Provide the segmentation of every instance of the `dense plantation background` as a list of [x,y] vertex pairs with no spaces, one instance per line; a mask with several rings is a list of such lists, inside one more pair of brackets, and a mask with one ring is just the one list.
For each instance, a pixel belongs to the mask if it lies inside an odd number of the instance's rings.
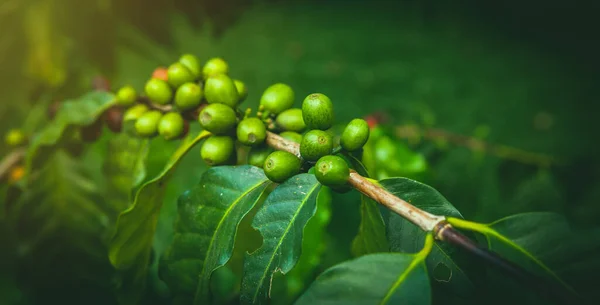
[[[263,90],[275,81],[292,85],[300,98],[318,90],[334,99],[338,121],[378,112],[387,113],[387,128],[416,124],[550,156],[557,161],[549,166],[524,164],[450,143],[424,139],[409,144],[427,159],[429,171],[418,179],[438,189],[467,218],[485,223],[517,212],[552,211],[565,215],[574,225],[583,229],[597,227],[600,214],[600,164],[597,131],[599,64],[595,25],[600,6],[593,1],[506,1],[484,4],[479,1],[255,1],[233,0],[219,1],[4,0],[0,7],[0,132],[19,127],[30,133],[46,123],[45,109],[53,101],[76,97],[89,90],[94,77],[101,75],[109,78],[113,89],[129,83],[140,89],[156,66],[169,64],[183,53],[192,52],[203,60],[220,55],[230,63],[232,75],[246,82],[249,89],[248,106],[256,106]],[[38,300],[61,300],[66,294],[91,295],[90,304],[110,304],[110,265],[88,220],[76,217],[82,206],[95,205],[100,212],[110,198],[99,194],[80,200],[62,200],[81,171],[100,184],[104,183],[101,166],[110,132],[104,132],[102,139],[84,152],[82,167],[66,157],[57,159],[47,184],[14,230],[0,212],[0,298],[10,304],[40,304]],[[321,270],[351,257],[350,245],[359,222],[358,201],[348,201],[344,195],[334,195],[325,253],[317,269]],[[185,157],[168,189],[155,238],[155,258],[162,254],[172,238],[177,196],[196,184],[206,166],[196,153]],[[159,140],[153,141],[147,160],[147,180],[157,175],[178,144]],[[163,284],[156,276],[156,259],[153,264],[154,281],[144,304],[159,303]],[[227,267],[239,271],[244,249],[242,244]],[[46,225],[52,217],[71,219],[66,227]],[[0,152],[4,157],[11,149],[1,143]],[[228,284],[228,274],[224,271],[218,278]],[[12,203],[3,196],[2,210]],[[260,239],[248,227],[245,233]],[[97,223],[114,220],[110,215]]]

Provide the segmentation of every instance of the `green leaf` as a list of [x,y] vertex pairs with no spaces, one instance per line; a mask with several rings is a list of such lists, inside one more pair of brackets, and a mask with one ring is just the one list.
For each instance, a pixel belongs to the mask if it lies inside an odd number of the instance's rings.
[[[455,227],[483,233],[487,241],[487,247],[529,271],[548,280],[569,295],[571,299],[579,299],[579,293],[561,277],[560,273],[571,275],[570,279],[584,285],[590,285],[586,279],[594,278],[600,267],[596,261],[600,243],[598,232],[579,232],[572,229],[564,217],[558,214],[546,212],[535,212],[513,215],[488,224],[482,224],[449,217],[448,221]],[[513,289],[520,289],[516,285]],[[522,294],[518,298],[523,299]],[[533,303],[532,299],[529,303]]]
[[163,170],[158,176],[142,185],[137,192],[133,204],[119,215],[114,234],[109,244],[109,258],[112,265],[118,270],[127,270],[127,279],[123,285],[132,285],[121,288],[125,293],[121,302],[135,302],[139,297],[139,293],[144,287],[158,216],[162,205],[166,187],[182,157],[188,152],[199,142],[211,134],[204,131],[193,138],[187,138],[174,154]]
[[352,242],[352,252],[354,256],[359,256],[372,253],[384,252],[388,252],[390,249],[387,239],[385,229],[385,224],[383,219],[377,202],[366,196],[361,195],[361,203],[360,207],[361,213],[361,221],[358,234]]
[[302,252],[302,245],[303,231],[310,218],[316,213],[316,199],[321,186],[313,174],[299,174],[289,179],[274,190],[267,198],[264,204],[257,213],[251,226],[259,231],[263,237],[263,244],[258,250],[246,256],[241,291],[241,303],[246,304],[263,304],[268,302],[271,285],[271,280],[275,272],[287,273],[294,267]]
[[[432,250],[426,261],[429,272],[433,281],[432,286],[437,295],[443,293],[447,303],[452,298],[457,298],[462,301],[474,297],[476,280],[481,278],[484,267],[480,261],[473,261],[470,255],[461,249],[445,243],[436,241]],[[435,189],[425,184],[406,178],[392,178],[381,180],[380,184],[390,192],[417,207],[435,215],[449,216],[459,218],[463,217],[453,205]],[[397,252],[414,252],[423,247],[422,241],[426,233],[412,223],[396,214],[390,212],[387,232],[390,244],[391,250]],[[475,238],[470,233],[468,237]]]
[[173,243],[165,255],[165,260],[161,264],[161,276],[169,286],[172,293],[179,297],[194,299],[193,304],[209,304],[210,298],[210,293],[209,289],[211,276],[214,270],[226,264],[232,254],[238,225],[246,214],[252,209],[267,187],[271,183],[260,168],[247,165],[241,166],[223,166],[211,168],[203,174],[199,184],[194,188],[184,193],[178,201],[178,209],[179,217],[176,223],[176,231]]
[[316,275],[316,269],[322,261],[322,256],[326,249],[327,227],[331,218],[332,190],[327,187],[322,187],[317,197],[317,209],[314,216],[308,222],[304,230],[304,235],[302,245],[302,249],[310,249],[310,251],[303,251],[298,261],[291,271],[284,276],[280,275],[285,279],[278,281],[276,273],[274,277],[273,286],[271,291],[276,293],[285,289],[285,293],[275,294],[278,296],[272,300],[271,304],[291,304],[300,294],[313,280]]
[[370,141],[364,151],[363,158],[371,174],[377,179],[382,179],[399,176],[415,178],[419,177],[425,173],[428,169],[428,165],[424,156],[412,150],[408,145],[401,141],[397,140],[385,135],[374,138]]
[[133,137],[124,133],[121,133],[111,138],[108,142],[107,152],[107,157],[103,165],[103,171],[104,175],[108,181],[106,193],[110,198],[109,203],[116,209],[118,213],[127,208],[131,202],[132,190],[143,181],[146,175],[145,162],[148,151],[148,140]]
[[37,166],[40,161],[38,159],[46,156],[50,153],[41,149],[58,144],[63,139],[72,132],[73,128],[81,127],[90,125],[96,121],[104,111],[111,107],[115,103],[115,99],[112,93],[101,91],[95,91],[74,99],[63,102],[54,119],[42,130],[33,138],[28,150],[26,161],[26,172],[29,172]]
[[424,261],[433,244],[433,237],[428,235],[423,249],[415,254],[385,253],[369,254],[337,265],[323,272],[294,305],[330,304],[349,305],[367,305],[400,304],[423,305],[431,304],[431,291],[426,267]]

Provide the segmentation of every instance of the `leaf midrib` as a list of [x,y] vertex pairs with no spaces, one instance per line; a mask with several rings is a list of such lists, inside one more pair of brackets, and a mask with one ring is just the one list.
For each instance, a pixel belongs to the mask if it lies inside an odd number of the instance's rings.
[[270,258],[259,281],[259,285],[256,286],[258,287],[255,291],[252,299],[252,303],[255,303],[259,293],[261,287],[271,266],[274,259],[275,255],[278,251],[277,251],[281,246],[285,236],[289,233],[290,228],[291,228],[305,203],[309,200],[308,199],[319,185],[319,183],[316,183],[307,194],[301,202],[302,202],[294,215],[285,230],[282,238],[279,239],[277,246],[273,249],[273,253]]
[[[215,239],[218,234],[216,234],[220,229],[224,221],[235,206],[244,198],[250,193],[257,189],[264,184],[270,181],[267,179],[263,179],[258,183],[250,188],[245,192],[244,192],[226,209],[217,226],[215,229],[214,234],[212,234],[209,244],[207,248],[208,250],[206,253],[205,259],[203,261],[203,266],[201,272],[199,276],[202,279],[205,273],[207,264],[206,263],[206,258],[208,257]],[[196,292],[194,304],[198,299],[201,292],[201,283],[199,283]]]

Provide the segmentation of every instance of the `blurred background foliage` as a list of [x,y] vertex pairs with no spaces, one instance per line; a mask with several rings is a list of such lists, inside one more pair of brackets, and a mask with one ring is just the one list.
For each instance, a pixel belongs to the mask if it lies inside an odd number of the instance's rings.
[[[230,63],[231,75],[246,82],[249,89],[248,106],[256,106],[262,90],[274,82],[286,82],[296,90],[298,106],[301,97],[319,90],[334,99],[339,122],[377,112],[386,113],[385,128],[392,135],[398,126],[420,126],[547,155],[558,161],[549,166],[530,165],[475,151],[467,145],[456,145],[451,141],[432,141],[424,137],[405,142],[427,159],[429,171],[422,179],[445,195],[466,218],[485,222],[523,211],[557,211],[581,228],[595,226],[600,215],[600,162],[595,120],[598,108],[598,51],[596,27],[599,4],[593,1],[492,1],[342,1],[160,0],[152,1],[130,0],[1,0],[0,11],[0,131],[21,127],[30,132],[43,125],[43,109],[50,102],[76,97],[89,90],[98,75],[109,79],[113,89],[129,83],[140,89],[156,66],[166,66],[183,53],[192,52],[204,60],[219,55]],[[335,237],[329,242],[321,269],[350,257],[350,244],[358,224],[358,202],[348,202],[344,196],[334,195],[329,231]],[[172,238],[177,196],[197,183],[204,166],[198,155],[187,155],[168,191],[156,237],[155,253],[162,253]],[[40,265],[31,265],[25,288],[10,291],[12,276],[0,277],[0,295],[19,304],[27,294],[23,289],[57,289],[47,281],[58,282],[53,275],[72,260],[49,266],[40,262],[41,250],[30,259]],[[147,180],[158,174],[176,144],[155,140],[147,158]],[[86,150],[84,168],[98,179],[109,133],[105,132],[101,141]],[[3,249],[21,249],[14,233],[2,222]],[[11,259],[20,251],[2,251],[2,264],[14,269]],[[5,156],[10,149],[2,144],[0,151]],[[49,209],[69,209],[68,204]],[[152,286],[161,291],[159,280]],[[59,236],[46,243],[60,242]]]

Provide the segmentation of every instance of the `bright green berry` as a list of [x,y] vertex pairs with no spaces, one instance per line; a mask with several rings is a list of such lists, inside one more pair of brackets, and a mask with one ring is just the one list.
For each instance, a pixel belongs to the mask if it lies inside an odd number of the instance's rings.
[[356,118],[349,122],[342,133],[340,140],[340,144],[342,148],[348,151],[355,151],[361,149],[366,143],[369,137],[370,131],[369,125],[364,119]]
[[198,118],[201,126],[208,131],[215,134],[224,134],[228,133],[234,129],[237,120],[235,111],[230,107],[226,105],[222,104],[209,104],[201,111]]
[[186,66],[181,63],[177,62],[170,65],[167,71],[168,78],[168,82],[173,88],[177,88],[185,83],[192,82],[195,80],[195,76]]
[[201,148],[201,157],[207,164],[212,166],[221,165],[225,164],[230,162],[233,156],[235,156],[235,150],[234,141],[232,137],[226,136],[220,136],[214,135],[206,139]]
[[126,111],[123,116],[123,121],[136,120],[142,115],[147,112],[149,109],[148,105],[142,104],[138,104],[133,106]]
[[239,100],[239,96],[235,84],[231,78],[224,74],[220,74],[209,77],[206,81],[204,89],[204,94],[206,99],[209,104],[218,103],[227,105],[233,108],[237,105]]
[[265,141],[266,137],[266,128],[264,123],[259,119],[255,117],[243,119],[238,125],[237,128],[237,137],[239,141],[243,144],[251,146],[260,145]]
[[298,108],[293,108],[284,111],[279,114],[276,119],[277,126],[282,129],[288,131],[302,132],[306,128],[306,124],[304,122],[303,117],[302,110]]
[[194,76],[195,80],[200,78],[202,74],[200,62],[198,58],[194,55],[190,54],[183,54],[179,59],[179,63],[183,64],[187,69],[191,71]]
[[260,100],[260,105],[264,107],[264,109],[274,114],[278,114],[292,107],[294,102],[295,96],[293,89],[289,86],[285,84],[281,83],[276,83],[267,88],[264,92]]
[[121,88],[120,88],[117,93],[117,98],[116,100],[118,105],[125,107],[127,107],[131,106],[136,103],[137,99],[137,93],[135,89],[131,86],[125,86]]
[[162,116],[161,112],[156,110],[152,110],[143,114],[136,120],[135,125],[135,129],[138,135],[145,137],[151,137],[157,135],[159,122]]
[[302,104],[302,112],[304,121],[309,129],[328,130],[333,124],[334,117],[333,114],[333,105],[330,99],[326,95],[319,93],[313,93],[305,98]]
[[218,58],[212,58],[207,61],[204,66],[202,70],[203,77],[206,79],[206,78],[219,74],[227,74],[229,69],[227,62],[225,61],[221,58],[217,57]]
[[348,165],[344,159],[338,156],[332,155],[328,155],[320,158],[317,162],[315,166],[315,175],[318,181],[322,184],[328,186],[342,186],[346,184],[348,180],[350,174]]
[[174,103],[181,110],[188,110],[196,107],[200,105],[203,94],[202,89],[198,84],[192,82],[188,82],[180,86],[176,91]]
[[331,153],[333,149],[333,141],[332,136],[328,133],[324,131],[318,130],[311,130],[304,135],[300,144],[300,151],[301,155],[305,160],[310,161],[316,161],[320,158]]
[[238,103],[241,103],[247,98],[248,92],[246,85],[242,82],[238,80],[234,80],[234,84],[236,88],[238,93],[239,99]]
[[159,134],[163,136],[166,140],[170,140],[175,139],[179,137],[183,134],[184,130],[184,125],[185,125],[183,117],[177,112],[170,112],[163,115],[160,120],[158,127]]
[[254,166],[258,167],[263,168],[266,159],[273,151],[273,149],[268,146],[264,145],[266,146],[262,146],[252,147],[249,152],[247,158],[247,163]]
[[280,136],[284,138],[300,144],[302,140],[302,135],[296,132],[288,131],[286,131],[281,133],[280,132]]
[[294,155],[288,152],[284,151],[275,151],[268,155],[265,161],[263,166],[265,174],[271,181],[278,183],[284,182],[286,180],[299,173],[301,165],[301,160]]
[[25,143],[27,139],[27,138],[23,132],[19,129],[12,129],[6,134],[5,139],[5,143],[10,146],[19,146]]
[[153,102],[157,104],[164,105],[170,103],[173,96],[173,92],[171,88],[167,82],[163,80],[155,78],[152,78],[146,83],[145,88],[145,92],[148,98]]

